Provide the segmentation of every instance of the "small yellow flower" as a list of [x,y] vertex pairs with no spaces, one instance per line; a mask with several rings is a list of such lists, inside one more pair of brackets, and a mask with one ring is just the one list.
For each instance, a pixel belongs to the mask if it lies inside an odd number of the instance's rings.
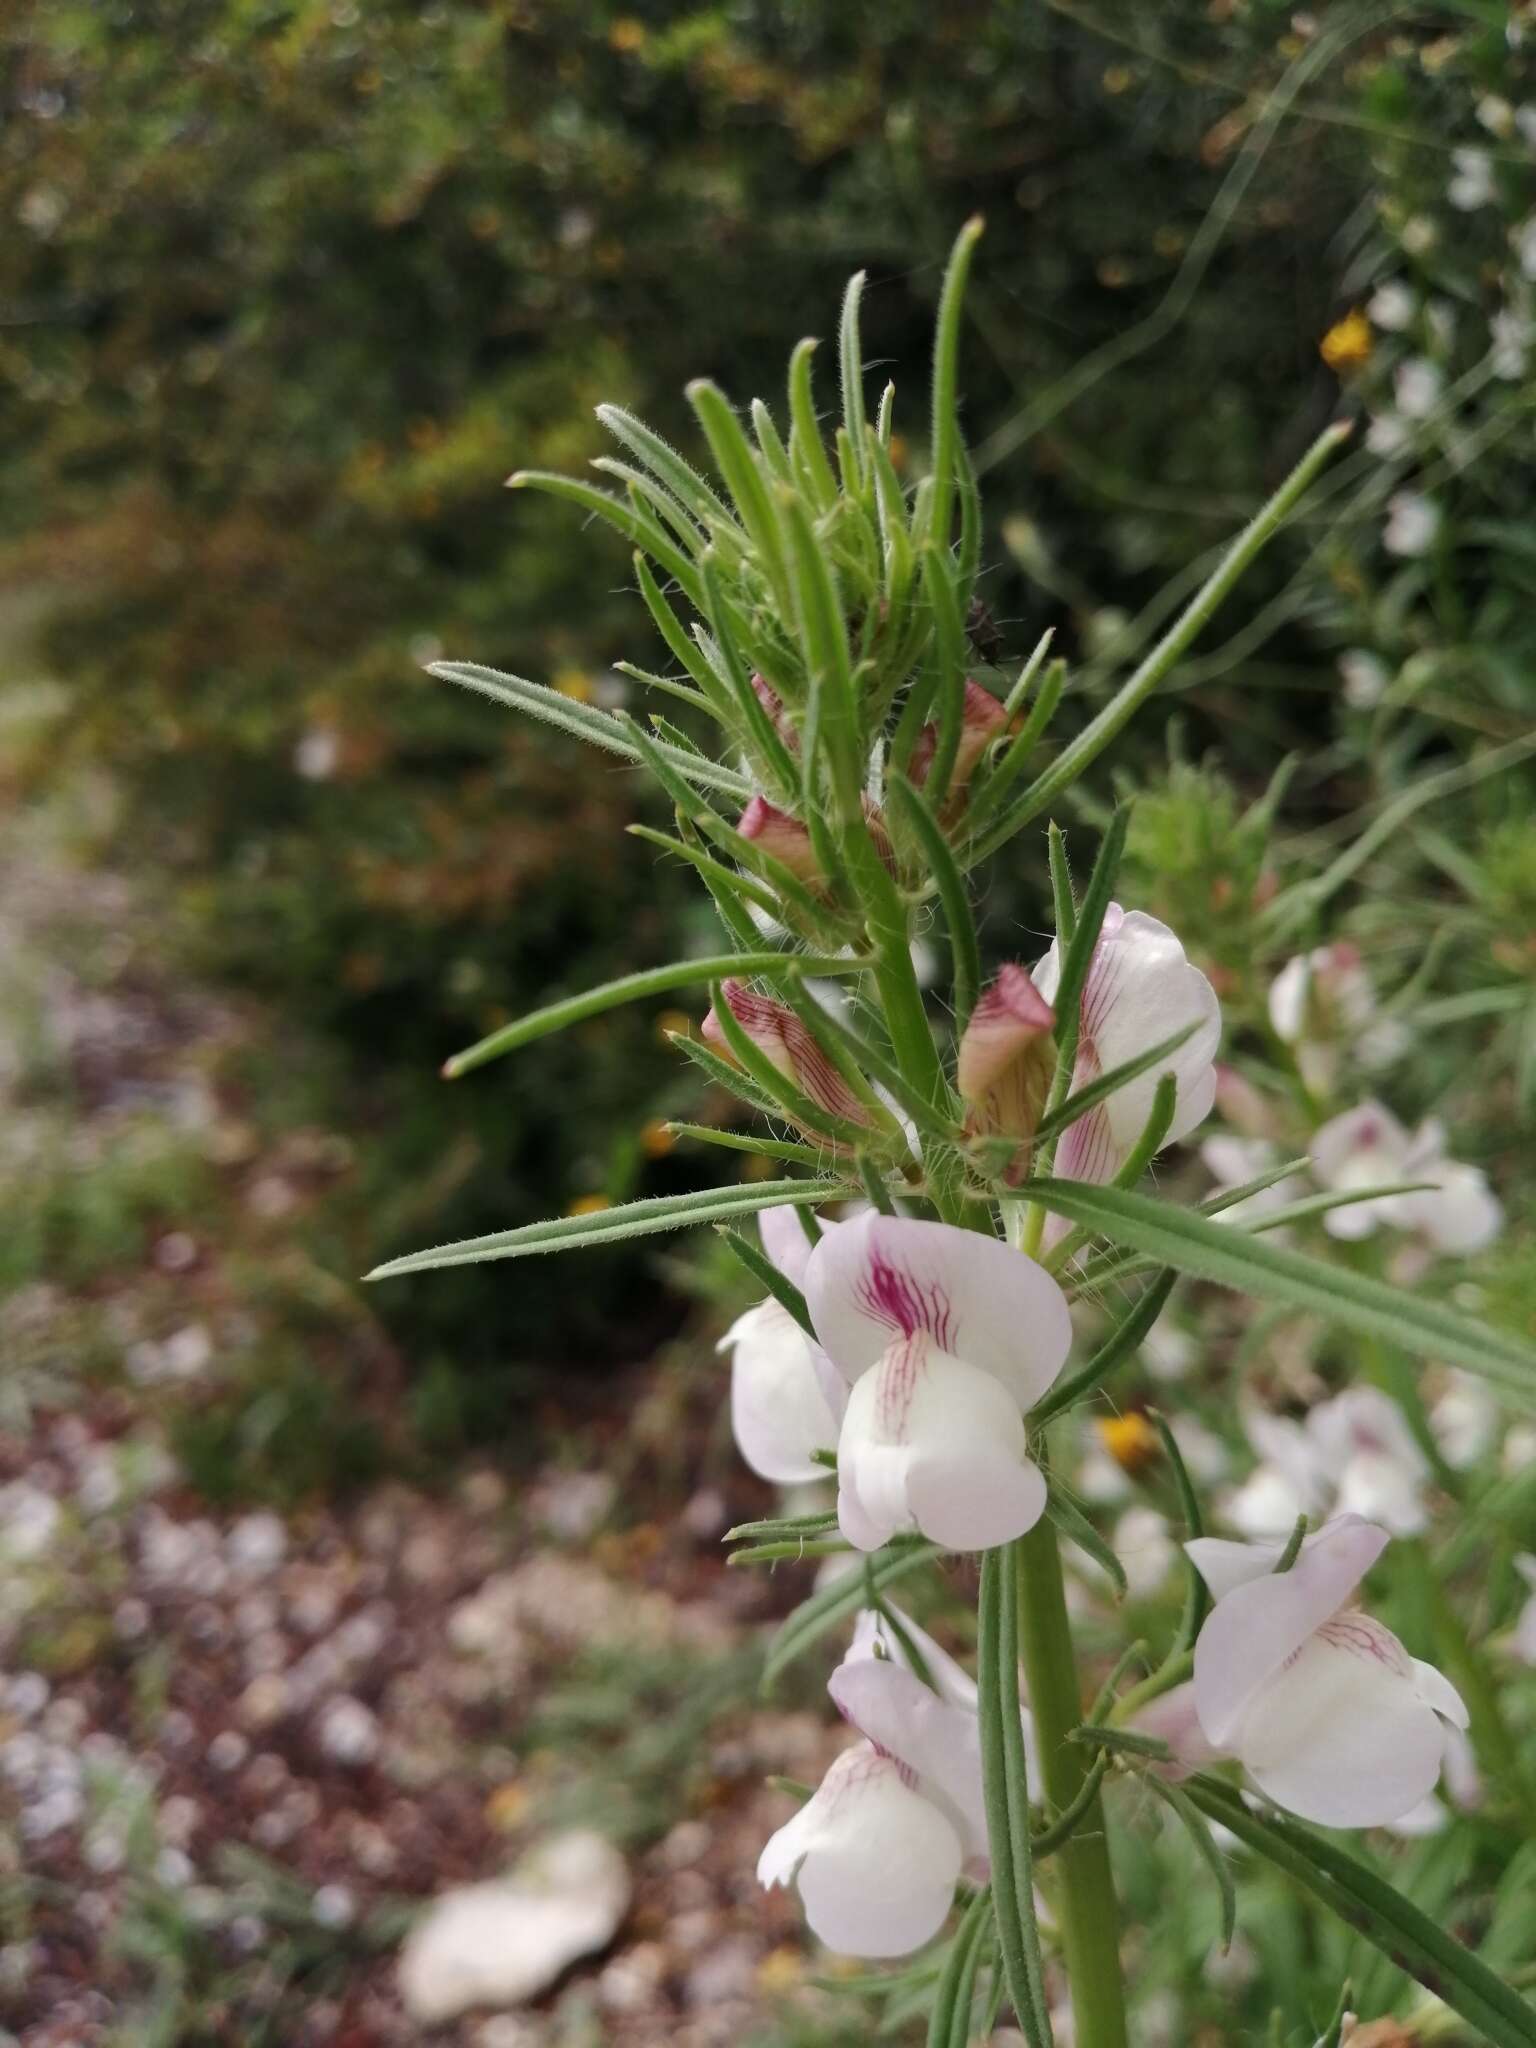
[[605,1195],[594,1193],[577,1198],[568,1205],[567,1214],[574,1217],[594,1214],[606,1210],[612,1206],[610,1199]]
[[1145,1415],[1135,1411],[1129,1411],[1123,1415],[1100,1419],[1097,1428],[1105,1448],[1118,1465],[1128,1473],[1135,1474],[1144,1469],[1160,1452],[1160,1440],[1156,1431]]
[[499,1785],[490,1794],[485,1805],[485,1818],[490,1826],[499,1831],[510,1831],[518,1826],[528,1811],[531,1796],[528,1787],[515,1779]]
[[622,54],[633,53],[643,47],[647,39],[647,31],[644,23],[631,17],[620,17],[611,24],[608,38],[611,49]]
[[572,666],[566,666],[557,670],[552,679],[553,686],[557,692],[575,701],[587,702],[591,695],[591,682],[589,677],[582,669]]
[[686,1012],[674,1008],[662,1012],[656,1021],[656,1031],[659,1038],[664,1042],[674,1035],[692,1036],[694,1032],[694,1019]]
[[643,1125],[640,1132],[640,1145],[647,1158],[657,1159],[667,1156],[675,1147],[676,1139],[666,1120],[653,1118]]
[[1103,73],[1101,82],[1106,92],[1113,96],[1119,96],[1128,90],[1135,81],[1135,74],[1128,65],[1111,65]]
[[1329,329],[1319,344],[1320,355],[1329,368],[1339,372],[1359,367],[1369,360],[1372,352],[1373,340],[1370,324],[1363,310],[1356,307]]

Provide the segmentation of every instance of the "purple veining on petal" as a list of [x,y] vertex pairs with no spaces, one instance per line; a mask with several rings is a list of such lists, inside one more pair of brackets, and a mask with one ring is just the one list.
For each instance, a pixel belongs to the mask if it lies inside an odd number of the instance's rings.
[[947,1292],[936,1280],[925,1285],[912,1271],[892,1264],[874,1252],[859,1283],[859,1300],[866,1313],[908,1338],[921,1330],[931,1336],[940,1349],[950,1350],[952,1339],[952,1307]]

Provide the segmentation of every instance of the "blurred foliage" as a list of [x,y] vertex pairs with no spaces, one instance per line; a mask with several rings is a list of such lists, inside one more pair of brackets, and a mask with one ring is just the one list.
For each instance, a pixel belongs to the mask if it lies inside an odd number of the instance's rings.
[[[695,942],[704,917],[681,881],[621,834],[638,800],[633,778],[420,675],[435,653],[474,657],[611,701],[616,657],[656,662],[620,550],[568,513],[499,495],[514,465],[577,469],[599,446],[593,403],[617,398],[681,437],[688,375],[773,394],[793,338],[827,328],[845,274],[868,265],[867,340],[910,397],[921,388],[942,251],[966,212],[988,215],[964,376],[993,519],[988,598],[1011,656],[1050,622],[1083,668],[1077,710],[1152,630],[1161,588],[1235,527],[1338,399],[1319,337],[1405,250],[1425,312],[1446,292],[1464,307],[1445,365],[1494,309],[1488,253],[1517,204],[1515,146],[1491,137],[1505,200],[1423,236],[1412,223],[1444,213],[1450,149],[1515,62],[1497,29],[1330,9],[1321,30],[1285,6],[1018,8],[988,0],[733,0],[733,5],[351,0],[19,0],[0,29],[6,119],[0,127],[0,418],[12,457],[0,486],[0,576],[54,593],[46,655],[70,692],[31,769],[103,762],[126,791],[121,856],[172,873],[187,956],[283,1004],[306,1053],[251,1080],[353,1137],[360,1165],[315,1227],[312,1255],[340,1276],[421,1236],[462,1237],[581,1201],[660,1191],[704,1170],[666,1154],[654,1119],[696,1099],[646,1012],[619,1012],[450,1090],[435,1079],[442,1058],[520,1009]],[[1239,950],[1256,852],[1236,840],[1282,753],[1330,731],[1337,688],[1314,650],[1357,644],[1418,665],[1410,718],[1378,752],[1381,783],[1521,709],[1530,549],[1518,536],[1509,435],[1469,473],[1443,448],[1444,497],[1472,494],[1452,562],[1383,559],[1379,486],[1341,498],[1343,536],[1280,550],[1182,680],[1191,758],[1219,736],[1228,789],[1178,768],[1137,831],[1182,917],[1216,862],[1232,892],[1194,923],[1217,965]],[[521,1364],[645,1351],[672,1317],[646,1252],[588,1257],[576,1286],[470,1267],[377,1304],[423,1376],[423,1406],[447,1440],[509,1419],[459,1383]],[[1301,781],[1304,813],[1333,817],[1371,790],[1352,713],[1349,744]],[[1003,878],[993,910],[1029,921],[1039,879]],[[1338,372],[1364,394],[1391,371],[1394,344]],[[1528,386],[1506,380],[1482,399],[1528,404]],[[1160,773],[1164,736],[1148,718],[1140,740]]]

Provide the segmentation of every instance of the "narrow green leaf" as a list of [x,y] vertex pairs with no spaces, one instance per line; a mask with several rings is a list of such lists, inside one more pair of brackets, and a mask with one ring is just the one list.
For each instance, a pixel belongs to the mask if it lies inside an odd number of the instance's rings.
[[[1064,692],[1067,670],[1063,660],[1050,666],[1026,721],[1008,744],[994,768],[979,789],[973,789],[965,821],[969,840],[961,864],[970,868],[981,856],[977,835],[1023,771],[1054,715]],[[993,850],[1012,834],[1005,832],[1000,839],[988,834],[988,850]]]
[[[815,1593],[783,1622],[768,1646],[763,1685],[770,1686],[777,1676],[831,1630],[865,1604],[867,1597],[866,1575],[854,1572]],[[886,1591],[898,1580],[945,1555],[939,1546],[925,1542],[890,1545],[872,1561],[871,1572],[876,1589]]]
[[632,545],[643,549],[675,578],[698,610],[703,610],[702,589],[691,559],[655,520],[637,511],[632,504],[581,480],[552,472],[520,471],[508,480],[512,488],[536,488],[566,498],[616,529]]
[[1042,1428],[1048,1421],[1097,1389],[1120,1364],[1135,1354],[1167,1302],[1179,1276],[1174,1272],[1167,1272],[1149,1286],[1103,1344],[1078,1372],[1049,1391],[1031,1412],[1030,1421],[1036,1429]]
[[951,542],[950,524],[960,442],[958,395],[958,363],[964,294],[974,248],[984,229],[980,216],[973,216],[961,229],[950,254],[941,292],[935,333],[931,419],[933,491],[928,532],[938,547],[947,551]]
[[799,460],[799,476],[802,487],[819,510],[826,510],[837,500],[838,486],[827,457],[815,408],[812,380],[812,360],[818,343],[808,336],[799,342],[792,353],[789,372],[789,395],[794,451]]
[[1128,1594],[1128,1583],[1124,1569],[1111,1546],[1067,1493],[1062,1482],[1053,1479],[1048,1498],[1047,1514],[1060,1534],[1091,1558],[1106,1574],[1114,1585],[1118,1597],[1123,1598]]
[[716,1225],[717,1233],[731,1252],[743,1266],[794,1319],[814,1341],[815,1329],[802,1291],[773,1264],[761,1247],[728,1225]]
[[1493,2048],[1532,2048],[1536,2041],[1536,2010],[1481,1960],[1376,1873],[1304,1824],[1273,1811],[1254,1813],[1233,1788],[1203,1772],[1185,1781],[1184,1793],[1206,1817],[1220,1823],[1364,1935],[1374,1946],[1482,2033]]
[[1462,1365],[1489,1376],[1530,1399],[1536,1399],[1536,1354],[1513,1336],[1485,1327],[1441,1302],[1412,1295],[1367,1276],[1319,1261],[1192,1212],[1134,1192],[1044,1178],[1028,1183],[1030,1200],[1183,1272],[1381,1337],[1414,1355]]
[[[687,388],[687,396],[703,428],[717,466],[740,512],[741,520],[758,551],[764,572],[780,604],[787,607],[790,597],[782,527],[758,458],[724,394],[708,379],[696,379]],[[706,606],[700,601],[695,607],[702,613]]]
[[851,277],[845,291],[839,325],[839,360],[844,428],[856,453],[856,462],[862,452],[866,421],[863,387],[863,368],[860,323],[860,307],[866,273],[860,271]]
[[675,962],[631,974],[529,1013],[449,1058],[443,1069],[444,1078],[454,1079],[504,1054],[628,1002],[689,985],[717,981],[724,975],[825,976],[862,973],[868,962],[765,951],[749,954],[741,953]]
[[718,524],[735,530],[741,542],[746,539],[723,500],[697,471],[660,436],[624,408],[613,404],[601,404],[595,409],[598,420],[619,440],[632,451],[707,528]]
[[1162,1040],[1134,1058],[1107,1072],[1066,1097],[1057,1109],[1043,1116],[1035,1134],[1035,1144],[1044,1144],[1130,1082],[1165,1062],[1200,1026],[1198,1021]]
[[1217,1884],[1221,1906],[1221,1937],[1223,1954],[1230,1950],[1236,1926],[1236,1890],[1229,1865],[1213,1837],[1202,1813],[1181,1787],[1149,1771],[1142,1779],[1164,1802],[1180,1821]]
[[1337,422],[1327,427],[1270,499],[1229,548],[1225,556],[1170,629],[1141,662],[1108,705],[1085,727],[974,849],[973,859],[982,859],[1026,823],[1048,809],[1078,779],[1167,676],[1250,565],[1282,525],[1324,464],[1352,431],[1349,422]]
[[565,1216],[424,1250],[382,1264],[364,1277],[372,1281],[445,1267],[581,1248],[753,1214],[773,1206],[817,1203],[847,1197],[847,1183],[831,1179],[795,1179],[749,1183],[649,1198],[578,1216]]
[[950,941],[956,1038],[963,1033],[979,994],[981,975],[980,949],[968,894],[944,832],[922,794],[903,776],[892,774],[886,782],[887,798],[893,800],[898,822],[906,826],[919,843],[940,897]]
[[725,866],[686,841],[651,827],[633,823],[625,828],[628,835],[641,839],[683,859],[698,870],[714,891],[719,891],[728,898],[741,898],[753,903],[769,918],[778,920],[781,908],[770,891],[751,878]]
[[818,1169],[827,1163],[824,1152],[803,1143],[762,1138],[756,1135],[675,1120],[664,1125],[667,1133],[677,1139],[689,1139],[727,1149],[809,1166]]
[[[640,754],[614,715],[566,697],[559,692],[510,674],[463,661],[428,663],[427,672],[548,723],[632,763],[640,763]],[[753,793],[749,782],[736,771],[704,758],[663,748],[673,768],[691,781],[723,792],[744,804]]]

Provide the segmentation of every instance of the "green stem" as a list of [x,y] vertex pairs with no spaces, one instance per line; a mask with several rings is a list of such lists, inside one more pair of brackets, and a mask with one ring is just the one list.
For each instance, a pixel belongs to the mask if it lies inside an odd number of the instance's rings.
[[[1059,1812],[1071,1808],[1080,1796],[1092,1759],[1071,1737],[1083,1718],[1056,1532],[1044,1516],[1016,1545],[1020,1565],[1017,1591],[1026,1678],[1046,1799]],[[1128,2040],[1118,1940],[1119,1922],[1101,1803],[1096,1797],[1088,1804],[1078,1829],[1057,1853],[1058,1909],[1063,1955],[1071,1990],[1077,2048],[1125,2048]]]

